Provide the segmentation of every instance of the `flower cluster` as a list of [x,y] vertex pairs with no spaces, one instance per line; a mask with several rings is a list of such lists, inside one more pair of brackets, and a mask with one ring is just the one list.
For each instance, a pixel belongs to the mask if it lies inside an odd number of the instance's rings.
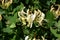
[[32,11],[29,9],[27,9],[27,12],[24,12],[24,10],[18,12],[19,19],[20,19],[24,26],[25,25],[26,25],[31,28],[34,21],[35,22],[36,22],[40,25],[42,25],[42,21],[44,20],[45,14],[38,9],[33,11]]
[[60,5],[58,4],[54,5],[52,5],[51,8],[51,10],[49,11],[53,12],[53,13],[57,19],[60,15]]
[[1,8],[6,9],[11,5],[13,0],[0,0],[0,6]]

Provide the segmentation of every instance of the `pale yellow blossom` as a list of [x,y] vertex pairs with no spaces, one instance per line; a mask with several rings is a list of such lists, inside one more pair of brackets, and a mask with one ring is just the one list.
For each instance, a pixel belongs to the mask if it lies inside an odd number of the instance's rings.
[[25,12],[23,10],[20,12],[18,12],[18,15],[24,26],[25,24],[26,26],[26,22],[25,19],[26,21],[26,16],[24,16]]
[[26,35],[25,40],[28,40],[29,38],[29,36],[27,36]]
[[42,39],[43,40],[44,40],[46,39],[42,36],[41,35]]
[[6,9],[12,4],[13,0],[2,0],[0,4],[0,7],[4,9]]
[[0,13],[0,22],[2,19],[2,15]]
[[33,14],[28,8],[27,13],[27,19],[28,25],[26,25],[32,27],[33,22],[36,16],[37,15]]
[[[55,8],[53,4],[51,7],[50,11],[53,12],[54,15],[57,19],[60,15],[60,5],[58,4],[54,5],[56,6]],[[56,10],[56,8],[57,8],[57,9]]]
[[36,40],[36,38],[33,38],[33,40]]
[[[31,28],[33,24],[34,21],[38,22],[40,26],[41,24],[42,26],[42,21],[44,20],[45,14],[38,9],[37,12],[35,9],[33,14],[32,11],[28,9],[27,8],[27,13],[22,10],[23,11],[18,12],[18,17],[19,15],[20,21],[21,19],[23,24],[27,24],[27,26]],[[29,23],[26,23],[27,22]]]
[[45,14],[38,9],[37,11],[35,10],[34,12],[36,16],[36,17],[35,21],[39,23],[41,26],[42,24],[43,19],[44,21],[45,15]]

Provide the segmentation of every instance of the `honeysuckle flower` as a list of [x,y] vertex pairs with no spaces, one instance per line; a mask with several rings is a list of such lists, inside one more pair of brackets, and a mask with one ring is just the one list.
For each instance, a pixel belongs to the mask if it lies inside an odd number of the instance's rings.
[[2,19],[2,17],[0,13],[0,22]]
[[24,16],[25,12],[23,10],[20,12],[18,12],[18,15],[24,26],[25,24],[26,26],[26,22],[25,19],[26,21],[26,16]]
[[38,22],[41,26],[42,24],[43,19],[44,21],[45,15],[45,14],[38,9],[39,10],[35,13],[37,13],[36,16],[36,22]]
[[53,13],[57,19],[60,15],[60,5],[56,4],[57,5],[52,5],[50,11],[53,12]]
[[29,36],[27,36],[26,35],[25,40],[28,40],[29,38]]
[[0,3],[1,1],[0,6],[1,8],[6,9],[11,5],[13,0],[1,0]]
[[[35,21],[39,23],[39,25],[42,25],[42,21],[44,20],[45,14],[38,9],[37,12],[35,9],[33,14],[32,11],[28,9],[27,12],[27,13],[22,10],[23,11],[18,12],[18,17],[19,15],[21,22],[22,20],[23,25],[27,24],[27,26],[31,28],[32,26],[34,21]],[[29,23],[26,23],[27,22]]]
[[36,38],[33,38],[33,40],[36,40]]
[[44,40],[46,39],[42,36],[41,35],[42,39],[43,40]]
[[28,8],[27,13],[27,19],[28,25],[26,25],[31,27],[29,28],[31,28],[34,20],[36,16],[37,15],[33,14]]

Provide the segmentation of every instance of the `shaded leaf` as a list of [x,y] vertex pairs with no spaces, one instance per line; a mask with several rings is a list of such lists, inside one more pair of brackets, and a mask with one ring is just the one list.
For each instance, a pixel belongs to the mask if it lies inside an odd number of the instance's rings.
[[47,24],[49,27],[53,25],[54,21],[54,17],[55,18],[52,12],[48,11],[46,14],[46,18],[48,22]]
[[57,24],[56,22],[56,25],[59,29],[60,27],[60,19]]
[[57,30],[55,29],[50,28],[51,32],[55,35],[54,36],[59,38],[60,40],[60,34],[57,34]]
[[29,0],[24,1],[26,2],[27,5],[29,2]]
[[13,33],[12,29],[9,27],[5,27],[7,28],[3,28],[3,32],[9,33],[9,34]]
[[17,13],[15,13],[14,16],[9,16],[8,19],[10,23],[16,23],[17,17]]

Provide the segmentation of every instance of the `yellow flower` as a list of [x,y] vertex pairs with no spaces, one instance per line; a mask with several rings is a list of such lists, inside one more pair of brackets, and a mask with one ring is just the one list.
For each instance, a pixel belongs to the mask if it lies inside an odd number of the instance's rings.
[[24,26],[25,24],[26,26],[26,16],[24,15],[25,13],[22,9],[21,13],[19,10],[18,15]]
[[27,19],[28,25],[26,26],[30,26],[31,29],[33,22],[35,19],[36,15],[33,13],[31,13],[33,12],[28,9],[27,12]]
[[36,40],[36,38],[33,38],[33,40]]
[[1,8],[6,9],[11,5],[13,0],[4,0],[0,1],[1,2],[0,5]]
[[38,22],[41,26],[42,24],[43,19],[44,21],[45,15],[45,14],[38,9],[39,10],[35,11],[36,16],[36,20],[35,18],[36,22]]
[[[20,20],[22,20],[23,25],[26,24],[28,25],[25,25],[31,28],[33,24],[34,21],[38,22],[40,26],[41,24],[42,26],[42,21],[44,20],[45,14],[38,9],[37,11],[35,10],[34,9],[34,13],[29,9],[28,8],[27,13],[22,10],[23,11],[18,12],[18,17],[19,15]],[[29,23],[26,23],[27,22]]]
[[0,13],[0,22],[2,19],[2,17]]
[[52,5],[50,11],[53,12],[53,13],[57,19],[60,15],[60,5],[58,4],[54,5]]

